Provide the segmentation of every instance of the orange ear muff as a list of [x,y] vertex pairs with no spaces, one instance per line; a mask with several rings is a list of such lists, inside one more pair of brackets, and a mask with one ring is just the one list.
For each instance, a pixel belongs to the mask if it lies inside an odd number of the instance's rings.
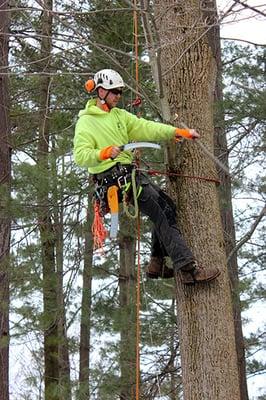
[[89,93],[93,91],[94,90],[96,85],[95,86],[95,81],[93,79],[89,79],[91,80],[86,81],[85,86],[85,88]]

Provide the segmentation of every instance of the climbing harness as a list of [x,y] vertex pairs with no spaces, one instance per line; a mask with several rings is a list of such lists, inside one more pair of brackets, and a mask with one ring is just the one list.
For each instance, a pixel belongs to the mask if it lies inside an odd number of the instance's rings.
[[[136,218],[138,212],[137,199],[142,189],[136,185],[136,170],[134,165],[123,165],[118,162],[115,166],[108,170],[98,174],[94,174],[93,179],[95,186],[95,190],[93,200],[98,205],[94,208],[99,215],[95,214],[95,222],[93,225],[94,248],[102,247],[103,243],[101,239],[104,228],[100,226],[101,222],[103,225],[103,218],[107,213],[111,212],[111,219],[110,238],[114,238],[117,236],[118,228],[118,221],[119,203],[122,202],[126,214],[132,218]],[[131,191],[132,187],[133,205],[135,209],[134,214],[130,213],[128,204]]]
[[[122,202],[124,211],[129,218],[137,218],[138,212],[138,206],[137,199],[141,192],[141,186],[137,187],[136,180],[136,168],[132,165],[125,165],[118,163],[115,166],[108,170],[98,174],[94,174],[93,178],[95,185],[94,201],[98,203],[98,207],[97,211],[100,213],[101,219],[97,215],[97,223],[93,224],[94,244],[95,249],[100,243],[102,246],[102,241],[99,237],[98,232],[99,225],[105,215],[110,211],[111,215],[110,239],[116,238],[118,230],[118,222],[119,202]],[[133,142],[120,146],[121,151],[127,151],[134,150],[138,148],[148,148],[159,149],[162,147],[158,144],[149,142]],[[129,200],[131,189],[132,189],[133,206],[134,212],[130,212]],[[99,230],[102,232],[103,228]]]

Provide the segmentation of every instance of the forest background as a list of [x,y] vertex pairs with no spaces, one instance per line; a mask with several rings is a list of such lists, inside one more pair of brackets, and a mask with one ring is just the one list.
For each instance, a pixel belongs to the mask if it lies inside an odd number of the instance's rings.
[[[151,71],[152,54],[148,45],[143,20],[139,14],[139,47],[140,83],[136,85],[135,70],[132,3],[104,1],[78,2],[11,2],[10,20],[4,39],[8,38],[8,65],[1,64],[2,83],[8,77],[6,112],[9,120],[10,140],[5,140],[12,149],[12,181],[9,201],[4,203],[1,225],[8,214],[12,230],[8,268],[9,293],[7,297],[3,278],[1,285],[1,299],[10,299],[8,316],[10,333],[9,365],[10,377],[8,388],[10,399],[50,399],[44,372],[48,364],[58,363],[52,356],[56,344],[48,340],[55,325],[53,311],[57,313],[56,326],[62,340],[59,347],[61,374],[58,378],[63,392],[58,398],[81,398],[113,399],[132,389],[132,379],[126,370],[136,368],[122,356],[134,348],[129,335],[125,346],[121,341],[129,333],[135,339],[135,322],[132,306],[135,300],[134,286],[125,289],[120,281],[122,259],[129,260],[134,250],[121,248],[121,238],[117,243],[107,242],[104,257],[99,252],[92,257],[91,218],[91,186],[86,173],[74,165],[72,155],[73,132],[78,111],[83,108],[89,96],[83,89],[85,80],[104,67],[116,68],[123,76],[128,85],[122,106],[147,118],[164,120],[158,96],[158,83]],[[214,104],[218,111],[222,105],[230,168],[236,237],[236,245],[231,255],[238,255],[239,292],[245,337],[247,380],[251,399],[265,399],[265,323],[263,316],[265,269],[265,231],[262,222],[265,211],[265,189],[263,155],[265,145],[265,46],[250,34],[240,41],[231,34],[229,38],[224,28],[233,22],[252,21],[252,34],[265,18],[265,6],[260,2],[229,1],[220,3],[220,13],[216,23],[222,27],[222,55],[223,99]],[[182,391],[178,334],[176,330],[176,305],[173,282],[147,282],[143,274],[142,279],[141,377],[144,398],[182,399]],[[144,218],[141,235],[141,264],[149,259],[150,226]],[[163,170],[165,152],[155,154],[146,153],[142,155],[144,164]],[[121,216],[121,234],[128,231],[128,221]],[[142,106],[136,110],[132,104],[138,94],[142,99]],[[1,2],[1,27],[6,27],[2,20],[8,3]],[[4,184],[5,176],[1,175],[1,199],[6,197]],[[167,180],[163,175],[156,178],[161,186],[167,186]],[[135,232],[131,223],[131,245],[135,248]],[[8,369],[4,356],[3,361],[1,372]],[[127,294],[131,293],[123,304],[123,295]],[[1,332],[1,343],[7,346]],[[48,14],[47,9],[57,11]],[[2,399],[7,399],[1,391]]]
[[[236,16],[230,16],[229,19],[225,19],[225,23],[221,25],[221,35],[223,39],[229,38],[234,40],[237,43],[246,44],[251,44],[251,43],[265,46],[265,38],[260,34],[264,31],[265,23],[265,19],[262,15],[258,18],[258,14],[252,14],[250,9],[245,8],[244,15],[242,8],[242,12]],[[245,336],[246,334],[247,336],[264,325],[260,317],[265,314],[265,306],[264,301],[256,303],[256,301],[253,306],[243,312],[243,317],[245,321],[243,327]],[[248,384],[250,396],[254,396],[255,399],[258,394],[265,391],[265,373],[248,377]],[[264,1],[249,1],[245,4],[255,7],[264,8]],[[217,2],[219,10],[223,10],[228,3],[221,0]],[[259,357],[261,361],[266,358],[263,351]],[[265,273],[261,275],[262,277],[262,282],[265,282]],[[235,210],[238,204],[234,202]]]

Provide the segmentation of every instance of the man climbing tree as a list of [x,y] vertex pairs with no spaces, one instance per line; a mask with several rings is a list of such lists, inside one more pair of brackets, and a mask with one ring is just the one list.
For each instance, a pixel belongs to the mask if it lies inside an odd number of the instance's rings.
[[[172,278],[175,272],[164,264],[165,257],[170,256],[173,262],[174,270],[181,271],[181,279],[184,284],[190,284],[214,280],[219,274],[219,270],[216,266],[206,269],[199,266],[195,258],[182,237],[176,223],[175,206],[171,199],[158,187],[153,184],[144,174],[134,174],[133,156],[131,151],[125,151],[123,146],[127,145],[129,141],[154,140],[167,140],[174,139],[178,141],[183,137],[190,139],[198,139],[199,135],[194,129],[180,129],[164,124],[145,120],[116,107],[125,85],[123,79],[116,71],[105,69],[96,73],[93,79],[86,82],[86,87],[89,92],[96,90],[97,98],[89,101],[84,110],[80,111],[75,133],[74,144],[74,156],[77,164],[88,169],[91,174],[96,185],[96,197],[99,201],[101,210],[111,209],[111,213],[117,213],[119,200],[126,194],[129,199],[136,198],[140,211],[149,216],[154,225],[151,259],[146,271],[148,278]],[[133,190],[136,182],[136,192]]]

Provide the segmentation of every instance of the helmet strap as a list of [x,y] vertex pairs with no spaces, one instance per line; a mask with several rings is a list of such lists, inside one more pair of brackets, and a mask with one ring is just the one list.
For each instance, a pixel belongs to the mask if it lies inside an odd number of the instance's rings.
[[101,106],[102,104],[102,109],[107,112],[111,111],[110,110],[110,109],[105,100],[107,97],[109,93],[109,90],[104,97],[105,98],[101,98],[99,95],[99,93],[97,90],[98,96],[98,97],[100,100]]

